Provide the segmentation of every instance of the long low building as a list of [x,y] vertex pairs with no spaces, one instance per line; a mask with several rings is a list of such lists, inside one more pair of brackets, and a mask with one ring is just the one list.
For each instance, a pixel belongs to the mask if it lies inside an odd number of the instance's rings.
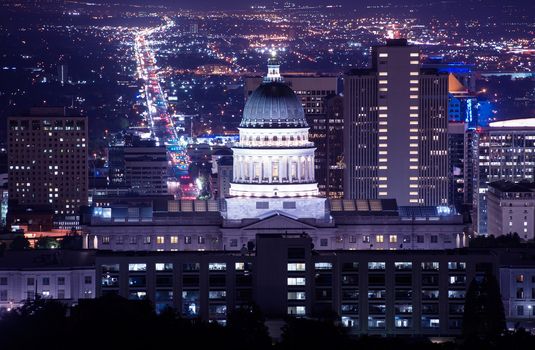
[[286,316],[311,317],[336,314],[351,334],[454,336],[461,332],[466,294],[471,281],[491,272],[498,279],[508,327],[522,326],[529,330],[535,329],[532,319],[535,306],[535,255],[532,248],[487,250],[467,248],[447,250],[316,250],[307,234],[265,234],[257,236],[256,245],[236,251],[188,251],[172,252],[140,251],[134,252],[94,250],[67,251],[55,250],[34,250],[19,252],[6,252],[0,259],[0,308],[7,309],[19,306],[26,300],[38,297],[63,300],[70,305],[77,303],[79,299],[99,297],[111,293],[133,300],[150,299],[158,312],[172,306],[183,316],[226,324],[227,315],[234,309],[253,302],[259,306],[271,324],[280,324]]
[[26,251],[7,251],[0,255],[0,309],[10,309],[21,306],[28,299],[32,300],[38,297],[61,300],[69,305],[76,304],[79,299],[90,299],[95,297],[95,251],[41,250],[28,250]]
[[266,234],[258,237],[255,251],[229,252],[109,252],[99,251],[96,260],[96,275],[101,283],[96,286],[98,296],[113,292],[129,299],[149,299],[154,301],[157,311],[171,305],[185,317],[194,317],[225,323],[227,313],[235,308],[253,302],[260,307],[268,319],[281,319],[289,315],[314,317],[334,312],[341,317],[342,324],[355,334],[372,334],[449,336],[460,334],[467,286],[476,276],[490,273],[497,274],[497,255],[484,251],[457,250],[425,251],[320,251],[313,249],[311,238],[306,235],[292,234]]
[[[292,216],[292,209],[268,210],[262,216],[237,220],[225,219],[225,201],[208,201],[192,200],[168,201],[166,210],[159,205],[107,205],[93,208],[92,214],[83,227],[86,248],[125,251],[161,251],[224,250],[238,251],[255,240],[258,233],[307,233],[317,250],[331,250],[346,249],[350,250],[415,249],[449,249],[465,247],[468,239],[467,226],[462,217],[447,207],[398,207],[395,200],[332,200],[326,201],[327,218],[321,220],[304,216]],[[257,207],[265,204],[262,199],[249,198],[251,202],[257,201]],[[291,208],[292,201],[288,199],[286,207]]]

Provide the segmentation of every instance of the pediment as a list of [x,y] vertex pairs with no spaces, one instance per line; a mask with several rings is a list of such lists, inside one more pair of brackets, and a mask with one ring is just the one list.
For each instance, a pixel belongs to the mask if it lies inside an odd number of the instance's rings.
[[248,230],[276,230],[278,231],[287,229],[288,230],[316,230],[316,227],[302,222],[278,212],[276,212],[271,215],[251,224],[244,227],[241,229]]

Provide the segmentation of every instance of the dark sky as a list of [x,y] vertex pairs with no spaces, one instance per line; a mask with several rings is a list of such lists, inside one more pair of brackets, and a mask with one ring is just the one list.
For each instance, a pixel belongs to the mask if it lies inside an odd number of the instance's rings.
[[[398,5],[402,4],[419,5],[433,3],[451,3],[451,7],[452,11],[462,11],[463,5],[470,3],[473,5],[484,7],[495,5],[518,5],[533,9],[535,1],[531,0],[279,0],[278,3],[290,2],[313,5],[322,4],[340,4],[345,7],[356,8],[367,5],[385,4],[390,3]],[[92,2],[111,3],[132,3],[137,4],[141,3],[148,4],[163,4],[178,8],[217,9],[230,9],[247,8],[253,5],[268,5],[273,3],[273,0],[92,0]]]

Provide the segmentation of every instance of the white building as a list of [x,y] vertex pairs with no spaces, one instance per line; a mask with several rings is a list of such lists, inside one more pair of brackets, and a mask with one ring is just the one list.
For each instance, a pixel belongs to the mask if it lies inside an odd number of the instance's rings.
[[268,63],[268,73],[263,82],[251,95],[247,101],[239,130],[241,139],[233,148],[233,179],[230,189],[230,197],[226,201],[225,219],[230,220],[240,220],[244,218],[254,218],[289,211],[296,217],[328,220],[325,208],[325,198],[320,197],[314,171],[314,143],[309,141],[309,129],[301,102],[291,88],[283,82],[276,57],[272,57]]
[[95,297],[95,288],[94,251],[30,250],[32,251],[6,251],[0,258],[0,309],[9,309],[20,306],[28,299],[34,299],[38,297],[60,300],[70,305],[77,303],[79,299],[89,299]]
[[487,207],[487,198],[488,184],[495,181],[504,180],[515,182],[534,180],[535,166],[535,123],[532,118],[527,118],[490,123],[490,127],[479,130],[476,134],[477,145],[476,150],[477,162],[474,166],[474,192],[473,201],[475,214],[474,229],[478,234],[489,234],[487,225],[489,214]]
[[517,233],[523,240],[530,240],[534,239],[535,221],[535,183],[515,183],[503,180],[488,184],[487,200],[488,220],[488,234],[496,236]]
[[528,330],[535,330],[535,270],[534,257],[530,250],[509,250],[507,254],[502,254],[501,259],[499,273],[499,282],[508,329],[522,327]]

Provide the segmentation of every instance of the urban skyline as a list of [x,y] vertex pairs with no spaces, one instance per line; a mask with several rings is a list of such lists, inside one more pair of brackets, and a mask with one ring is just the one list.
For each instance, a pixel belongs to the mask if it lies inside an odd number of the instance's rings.
[[[179,345],[243,349],[330,349],[415,347],[425,349],[504,348],[512,343],[525,347],[535,342],[535,5],[525,1],[445,1],[424,3],[413,1],[271,1],[257,2],[107,1],[11,0],[0,4],[0,342],[8,349],[69,344],[80,338],[80,329],[108,335],[104,346],[100,336],[89,336],[82,348],[109,347],[119,341],[131,348],[164,346],[172,333]],[[22,335],[31,324],[35,335]]]

